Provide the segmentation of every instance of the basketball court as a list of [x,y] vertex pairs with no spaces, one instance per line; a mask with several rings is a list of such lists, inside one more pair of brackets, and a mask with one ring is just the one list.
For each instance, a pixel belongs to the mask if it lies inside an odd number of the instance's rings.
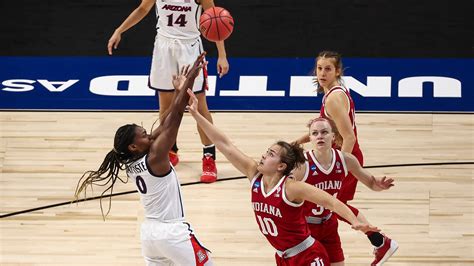
[[[42,112],[2,111],[0,115],[0,156],[1,176],[0,180],[1,240],[0,265],[145,265],[141,253],[139,230],[143,212],[133,183],[116,184],[114,193],[124,193],[112,197],[111,211],[104,222],[102,219],[99,199],[73,204],[67,204],[73,197],[76,184],[84,171],[97,169],[106,153],[112,148],[113,135],[118,127],[127,123],[138,123],[149,129],[158,116],[152,112]],[[474,120],[472,114],[423,114],[357,113],[360,140],[367,168],[377,176],[385,175],[395,178],[395,187],[385,192],[373,192],[359,184],[354,203],[370,221],[399,243],[400,249],[385,265],[474,265],[473,175],[474,149]],[[211,250],[215,265],[274,265],[273,249],[260,233],[251,208],[249,182],[218,153],[217,162],[219,181],[211,184],[199,184],[202,151],[194,120],[186,113],[178,137],[181,163],[176,168],[182,184],[187,219],[194,228],[200,241]],[[218,112],[213,114],[215,124],[233,139],[236,145],[256,159],[274,142],[280,139],[290,141],[298,137],[306,130],[305,123],[317,113]],[[339,223],[347,265],[368,265],[373,259],[369,242],[362,233],[351,230],[347,224]],[[87,197],[99,196],[102,188],[96,187],[94,192],[88,191]],[[107,209],[108,198],[101,201]]]

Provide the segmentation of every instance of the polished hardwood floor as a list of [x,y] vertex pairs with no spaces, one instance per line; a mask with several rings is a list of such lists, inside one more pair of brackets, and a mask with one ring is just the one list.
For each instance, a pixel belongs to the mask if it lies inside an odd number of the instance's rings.
[[[474,265],[473,164],[456,164],[434,165],[444,162],[474,162],[474,116],[470,114],[358,114],[358,128],[366,166],[380,166],[369,170],[376,175],[387,175],[396,179],[396,185],[390,191],[375,193],[360,185],[353,204],[361,209],[370,221],[400,243],[400,249],[385,265]],[[149,128],[157,117],[157,113],[69,112],[0,112],[0,215],[72,200],[76,184],[83,171],[96,169],[112,146],[115,130],[124,123],[137,123]],[[137,193],[113,197],[111,214],[102,221],[98,200],[28,212],[0,219],[0,265],[144,265],[140,249],[139,228],[143,215]],[[186,214],[202,243],[212,250],[215,265],[274,265],[273,250],[260,233],[251,210],[249,186],[247,179],[217,181],[212,184],[183,185]],[[215,124],[227,133],[241,149],[256,159],[276,140],[293,140],[305,132],[305,123],[315,114],[303,113],[214,113]],[[181,159],[177,169],[182,184],[199,181],[202,151],[194,121],[186,114],[178,137]],[[340,224],[347,265],[369,265],[372,260],[371,246],[363,234],[351,230],[347,224]],[[218,153],[219,179],[242,176]],[[134,191],[134,185],[119,183],[113,192]],[[409,164],[424,163],[433,165],[380,167],[384,165]],[[98,188],[88,196],[97,196],[102,191]]]

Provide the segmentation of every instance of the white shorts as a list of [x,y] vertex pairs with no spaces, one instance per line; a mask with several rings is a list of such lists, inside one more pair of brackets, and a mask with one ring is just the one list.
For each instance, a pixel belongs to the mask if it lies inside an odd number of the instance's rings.
[[154,220],[146,219],[141,226],[141,231],[142,253],[148,266],[163,265],[204,266],[208,266],[212,265],[212,261],[207,250],[198,242],[189,224],[185,222],[164,223]]
[[[187,65],[192,65],[199,55],[204,51],[201,40],[199,37],[195,39],[173,39],[157,34],[155,40],[152,62],[149,78],[149,88],[161,91],[174,91],[174,88],[172,84],[172,75],[176,75],[182,66]],[[205,91],[207,88],[207,69],[203,69],[194,81],[193,91],[197,93]]]

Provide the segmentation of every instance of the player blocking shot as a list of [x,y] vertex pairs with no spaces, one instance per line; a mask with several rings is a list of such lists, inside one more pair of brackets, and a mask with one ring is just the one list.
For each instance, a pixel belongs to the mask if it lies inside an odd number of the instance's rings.
[[305,161],[303,149],[296,144],[291,145],[281,140],[270,146],[259,162],[248,156],[238,149],[228,137],[216,127],[208,121],[197,111],[198,105],[198,98],[188,89],[191,99],[191,103],[188,109],[198,124],[214,142],[221,153],[242,173],[251,181],[251,198],[255,216],[261,232],[272,246],[276,249],[275,258],[277,265],[329,265],[329,259],[326,251],[320,242],[312,237],[307,223],[305,219],[303,205],[305,201],[309,201],[334,211],[351,222],[353,229],[364,231],[370,230],[379,231],[376,227],[364,223],[360,223],[348,207],[331,195],[315,187],[300,181],[293,180],[290,175],[291,170]]
[[[113,148],[106,156],[98,171],[87,171],[79,181],[75,194],[77,198],[90,187],[95,185],[108,186],[103,192],[102,197],[108,192],[112,192],[117,179],[125,183],[129,179],[123,180],[119,177],[120,170],[126,170],[127,176],[132,179],[138,190],[145,213],[145,219],[141,226],[142,253],[147,265],[213,265],[208,250],[199,243],[192,228],[185,218],[182,195],[176,171],[169,161],[169,150],[174,144],[189,96],[186,92],[186,88],[192,88],[195,79],[206,64],[204,60],[205,53],[202,53],[191,67],[183,67],[178,75],[173,77],[173,83],[177,92],[167,113],[163,115],[159,126],[149,135],[143,127],[133,124],[123,125],[116,131]],[[109,201],[109,207],[106,213],[102,212],[105,218],[109,211],[111,206]]]

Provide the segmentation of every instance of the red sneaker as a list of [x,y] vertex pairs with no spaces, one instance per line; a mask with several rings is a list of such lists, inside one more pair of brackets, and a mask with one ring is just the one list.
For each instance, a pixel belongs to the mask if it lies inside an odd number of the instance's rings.
[[382,246],[375,248],[374,251],[375,258],[373,262],[372,261],[371,266],[378,266],[382,265],[397,251],[398,247],[398,243],[384,235],[384,241],[382,245]]
[[179,163],[179,158],[177,153],[172,151],[169,151],[169,159],[172,165],[175,166]]
[[205,154],[202,160],[203,161],[202,168],[203,171],[200,180],[204,183],[212,183],[216,181],[217,179],[217,170],[216,165],[214,160],[210,154]]

